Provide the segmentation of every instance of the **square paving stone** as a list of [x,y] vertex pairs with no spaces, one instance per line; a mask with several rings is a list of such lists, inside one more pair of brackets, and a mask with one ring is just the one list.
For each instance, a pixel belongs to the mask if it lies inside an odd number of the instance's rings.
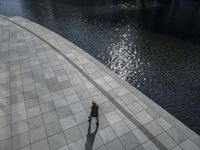
[[71,108],[70,110],[69,106],[65,106],[56,110],[58,115],[59,119],[62,119],[71,115],[72,115]]
[[200,148],[190,140],[188,138],[187,140],[181,143],[180,146],[183,150],[199,150]]
[[172,128],[167,131],[167,132],[178,145],[180,143],[187,139],[187,137],[185,135],[175,128]]
[[161,117],[157,119],[156,120],[156,121],[165,131],[170,129],[172,126],[172,125],[162,118]]
[[117,122],[121,121],[121,119],[119,115],[115,110],[114,112],[112,112],[105,114],[106,119],[107,119],[110,124],[111,125]]
[[152,137],[156,136],[163,132],[164,132],[164,131],[156,121],[152,121],[152,122],[146,124],[145,127],[152,135]]
[[96,150],[107,150],[106,146],[104,145],[101,146],[95,149]]
[[99,107],[101,110],[103,114],[105,114],[111,112],[115,110],[111,102],[106,102],[101,104],[100,103]]
[[50,101],[45,103],[44,103],[40,105],[41,108],[41,112],[44,113],[54,110],[55,110],[55,106],[53,102],[54,101]]
[[15,135],[20,134],[24,132],[28,131],[28,126],[27,121],[22,121],[17,123],[12,125],[12,135],[14,136]]
[[57,111],[51,111],[42,115],[44,120],[44,123],[47,124],[58,120],[58,118],[56,112]]
[[26,132],[24,133],[23,133],[13,137],[13,150],[16,150],[25,146],[29,144],[30,142],[29,138],[29,134],[30,133]]
[[155,138],[162,143],[167,149],[169,149],[173,148],[176,144],[167,133],[163,133],[159,135]]
[[130,130],[134,130],[138,127],[136,125],[127,118],[127,119],[124,120],[124,123],[128,126]]
[[69,150],[68,146],[67,145],[65,146],[61,147],[56,150]]
[[119,121],[121,122],[118,122],[112,125],[113,130],[114,130],[118,137],[119,137],[125,134],[131,130],[127,127],[127,126],[123,121]]
[[41,114],[40,107],[38,106],[37,106],[27,109],[27,117],[30,118],[38,115]]
[[36,143],[32,144],[31,145],[32,150],[50,150],[47,140],[48,139],[44,139]]
[[74,117],[78,125],[79,124],[85,122],[89,121],[88,120],[88,116],[86,111],[81,111],[81,112],[74,114]]
[[51,150],[55,150],[66,145],[67,144],[65,140],[64,134],[62,133],[63,132],[59,133],[55,135],[48,137],[48,139],[50,146]]
[[128,93],[122,96],[121,97],[121,98],[126,105],[130,104],[131,103],[136,102],[135,98],[134,97],[131,93]]
[[146,111],[142,111],[142,112],[136,114],[136,117],[141,124],[143,125],[149,122],[153,121],[153,119]]
[[70,105],[70,109],[71,109],[73,113],[76,113],[84,110],[84,108],[82,104],[83,103],[78,102]]
[[39,115],[34,117],[33,117],[29,119],[28,118],[28,123],[29,129],[34,129],[39,127],[44,126],[43,120],[41,115]]
[[128,107],[131,111],[134,115],[135,114],[143,110],[143,108],[139,103],[135,102],[130,104],[129,103]]
[[47,136],[50,136],[55,134],[61,131],[62,131],[62,127],[61,126],[60,121],[57,121],[50,123],[46,125],[46,128]]
[[25,101],[26,109],[36,106],[40,105],[39,104],[39,101],[37,97],[30,99]]
[[131,133],[128,133],[126,134],[121,137],[120,138],[121,141],[126,150],[131,150],[140,145],[140,144],[136,137],[134,137],[136,136]]
[[0,140],[0,149],[3,150],[11,150],[11,138],[8,138],[4,140]]
[[44,138],[46,138],[46,132],[44,126],[37,128],[30,131],[30,137],[31,143],[34,143]]
[[67,100],[68,100],[68,104],[72,104],[80,101],[80,100],[76,94],[74,94],[72,95],[66,96]]
[[31,150],[31,146],[29,145],[26,146],[18,150]]
[[82,138],[81,133],[78,127],[77,126],[72,128],[71,128],[64,131],[66,139],[68,144],[72,143]]
[[72,127],[76,126],[76,123],[73,117],[74,116],[70,116],[65,118],[64,118],[60,120],[63,131],[64,130],[68,129]]
[[67,105],[67,101],[63,98],[58,98],[60,99],[57,99],[53,101],[56,109],[60,108]]
[[106,144],[107,149],[110,150],[125,150],[125,149],[119,139],[116,139]]
[[112,128],[110,127],[106,127],[108,128],[105,128],[99,131],[99,134],[104,144],[109,142],[116,138],[117,137]]
[[75,141],[75,142],[68,145],[69,149],[70,150],[84,150],[85,146],[85,142],[84,139],[79,139],[81,140]]
[[161,150],[157,148],[155,144],[150,141],[149,141],[145,143],[144,142],[143,146],[145,149],[146,150]]
[[149,138],[139,129],[137,129],[133,131],[132,132],[138,140],[140,143],[141,144],[149,140]]
[[[26,118],[26,114],[25,110],[22,110],[22,111],[14,113],[12,113],[12,124],[22,121],[28,119]],[[10,115],[5,116],[6,118],[7,121],[10,117]],[[1,123],[0,124],[3,123],[7,123],[2,121],[4,121],[2,117],[0,119],[1,119]],[[10,119],[9,122],[10,124]]]

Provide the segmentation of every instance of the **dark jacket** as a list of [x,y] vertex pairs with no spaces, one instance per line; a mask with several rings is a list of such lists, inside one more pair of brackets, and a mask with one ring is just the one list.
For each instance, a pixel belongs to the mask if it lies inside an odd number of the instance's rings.
[[91,112],[91,117],[98,117],[98,111],[99,107],[96,103],[95,105],[92,105]]

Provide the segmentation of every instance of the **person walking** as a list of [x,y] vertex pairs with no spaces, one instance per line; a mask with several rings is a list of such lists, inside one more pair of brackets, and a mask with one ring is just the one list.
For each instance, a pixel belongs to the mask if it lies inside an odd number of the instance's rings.
[[90,122],[93,116],[94,117],[96,118],[96,124],[99,125],[98,111],[99,107],[97,103],[96,105],[96,102],[92,101],[91,111],[90,116],[87,117],[89,118],[88,121]]

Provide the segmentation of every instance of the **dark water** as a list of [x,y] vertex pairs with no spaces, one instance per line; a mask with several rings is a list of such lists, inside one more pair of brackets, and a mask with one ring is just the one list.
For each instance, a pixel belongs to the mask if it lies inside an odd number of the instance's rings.
[[199,134],[200,134],[200,42],[200,4],[198,1],[184,0],[172,0],[168,5],[157,3],[148,3],[145,9],[135,9],[135,3],[128,2],[123,4],[115,3],[111,0],[95,0],[91,1],[87,0],[83,1],[71,0],[0,0],[0,14],[11,16],[15,15],[22,16],[38,23],[56,32],[79,46],[118,74],[124,79],[144,93],[165,109]]

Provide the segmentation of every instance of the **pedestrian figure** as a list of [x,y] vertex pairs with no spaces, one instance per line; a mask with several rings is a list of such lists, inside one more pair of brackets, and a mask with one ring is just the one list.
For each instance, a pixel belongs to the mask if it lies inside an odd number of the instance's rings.
[[97,121],[96,122],[97,125],[99,125],[98,111],[99,107],[97,103],[96,105],[96,102],[92,101],[91,112],[89,117],[88,115],[89,120],[87,121],[91,121],[92,117],[95,117]]

